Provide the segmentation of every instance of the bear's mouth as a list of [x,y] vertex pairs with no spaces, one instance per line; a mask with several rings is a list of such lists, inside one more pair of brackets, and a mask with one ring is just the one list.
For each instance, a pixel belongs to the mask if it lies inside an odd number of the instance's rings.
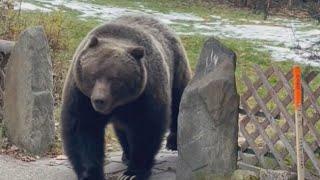
[[95,105],[93,105],[93,107],[95,111],[100,113],[106,115],[110,114],[112,112],[112,108],[105,108],[103,109],[95,107]]
[[95,111],[105,115],[107,115],[111,113],[113,109],[112,106],[111,106],[108,104],[104,104],[94,101],[91,102],[91,103]]

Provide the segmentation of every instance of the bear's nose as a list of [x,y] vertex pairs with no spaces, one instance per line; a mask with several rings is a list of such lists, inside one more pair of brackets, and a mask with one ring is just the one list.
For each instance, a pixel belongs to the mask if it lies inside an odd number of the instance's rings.
[[93,100],[93,102],[95,105],[96,106],[99,108],[103,107],[106,103],[106,101],[101,99],[97,99]]

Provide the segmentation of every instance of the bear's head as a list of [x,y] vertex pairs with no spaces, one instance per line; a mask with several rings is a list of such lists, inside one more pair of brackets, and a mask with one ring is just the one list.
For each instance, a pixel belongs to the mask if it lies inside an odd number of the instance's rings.
[[144,61],[145,51],[144,47],[139,46],[123,41],[112,39],[99,38],[95,36],[91,36],[84,44],[75,59],[76,64],[73,72],[77,86],[83,94],[90,98],[93,108],[98,112],[104,114],[110,114],[115,108],[128,103],[136,99],[144,90],[146,83],[146,71]]

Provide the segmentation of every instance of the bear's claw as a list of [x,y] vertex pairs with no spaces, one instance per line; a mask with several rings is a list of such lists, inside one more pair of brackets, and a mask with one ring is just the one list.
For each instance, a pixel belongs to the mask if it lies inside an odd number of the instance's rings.
[[123,173],[123,174],[119,176],[117,180],[148,180],[151,174],[151,171],[150,170],[146,171],[133,171],[127,170],[127,171]]
[[134,174],[133,176],[122,174],[124,175],[119,176],[117,180],[136,180],[136,176]]

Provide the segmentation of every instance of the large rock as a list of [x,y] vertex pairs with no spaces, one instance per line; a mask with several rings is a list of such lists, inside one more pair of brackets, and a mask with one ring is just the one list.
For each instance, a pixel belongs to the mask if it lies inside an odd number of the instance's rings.
[[231,180],[259,180],[259,178],[257,174],[258,173],[253,172],[255,171],[244,170],[238,169],[236,170],[235,170],[231,178]]
[[205,44],[202,50],[196,70],[195,75],[185,90],[180,106],[180,110],[178,124],[178,149],[179,155],[177,173],[177,179],[181,180],[196,179],[207,179],[211,177],[230,177],[237,166],[237,150],[238,118],[239,96],[237,93],[235,78],[236,56],[233,52],[225,47],[218,41],[211,37]]
[[238,153],[239,158],[239,162],[240,160],[241,162],[255,166],[259,164],[259,162],[256,156],[253,154],[245,153],[242,152]]
[[297,177],[296,173],[292,173],[284,170],[277,170],[265,169],[261,169],[260,172],[260,179],[263,180],[296,180],[297,178]]
[[49,54],[49,49],[46,37],[43,28],[39,27],[36,27],[25,30],[20,36],[12,52],[8,63],[5,82],[4,111],[4,120],[8,137],[11,142],[33,154],[41,154],[45,152],[53,141],[55,131],[53,114],[54,102],[52,94],[53,85],[52,68],[51,60]]

